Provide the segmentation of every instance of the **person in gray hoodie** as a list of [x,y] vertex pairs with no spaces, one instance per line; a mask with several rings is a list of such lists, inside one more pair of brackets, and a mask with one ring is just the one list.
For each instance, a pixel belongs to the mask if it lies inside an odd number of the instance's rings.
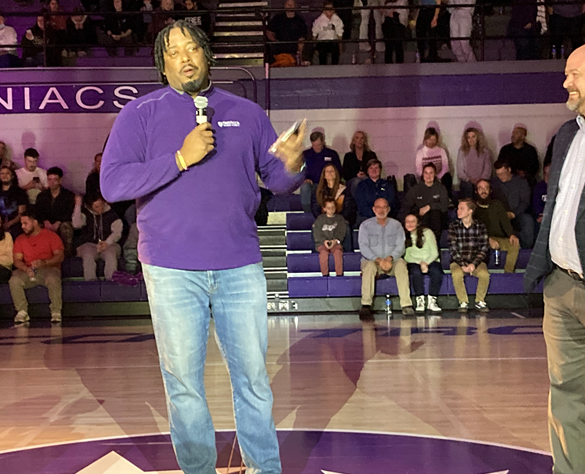
[[75,206],[72,218],[72,224],[75,229],[81,229],[81,243],[77,248],[77,255],[83,259],[84,281],[96,280],[96,261],[100,258],[105,261],[104,275],[107,280],[111,280],[113,274],[117,269],[121,249],[117,243],[122,236],[123,224],[121,220],[101,195],[85,196],[85,205],[82,210],[82,198],[76,195]]
[[435,235],[436,241],[440,243],[441,231],[447,228],[447,214],[449,202],[448,193],[446,187],[436,179],[436,166],[432,163],[427,163],[423,168],[422,179],[418,184],[409,190],[403,202],[399,216],[399,220],[403,223],[406,216],[412,213],[419,216],[421,225],[432,230]]
[[530,213],[531,195],[530,187],[527,181],[519,176],[513,175],[511,167],[507,161],[501,160],[497,160],[494,166],[497,177],[493,179],[493,197],[503,202],[513,227],[517,232],[520,242],[521,247],[525,249],[532,248],[534,240],[534,219]]
[[320,268],[323,276],[329,276],[329,254],[333,254],[335,265],[335,271],[337,276],[343,276],[343,248],[341,243],[345,237],[346,229],[346,223],[344,217],[335,213],[336,209],[336,204],[334,198],[326,198],[324,202],[323,213],[317,217],[312,228],[316,249],[319,254]]

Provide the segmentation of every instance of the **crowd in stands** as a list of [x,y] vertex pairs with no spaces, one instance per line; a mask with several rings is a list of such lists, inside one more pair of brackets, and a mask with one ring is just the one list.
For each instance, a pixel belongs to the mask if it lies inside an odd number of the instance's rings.
[[[416,39],[417,62],[441,62],[450,60],[438,55],[442,47],[450,47],[457,62],[472,62],[477,61],[471,40],[475,29],[476,37],[482,21],[474,21],[474,16],[479,20],[479,14],[490,15],[494,7],[486,7],[474,0],[374,0],[350,2],[339,0],[334,2],[327,0],[323,3],[323,12],[309,27],[300,13],[294,11],[297,6],[295,0],[285,0],[284,6],[285,12],[274,14],[268,25],[267,38],[272,43],[270,52],[272,65],[278,67],[310,64],[315,48],[318,52],[318,64],[338,64],[340,52],[346,47],[339,41],[359,37],[359,51],[370,52],[374,43],[376,52],[384,52],[385,63],[404,63],[404,43],[409,39]],[[540,5],[535,1],[513,0],[505,3],[509,10],[509,21],[505,34],[514,40],[517,60],[543,59],[545,55],[550,58],[558,58],[583,44],[583,25],[585,21],[581,3],[563,4],[562,0],[554,0]],[[375,7],[360,10],[359,32],[352,36],[354,7]],[[549,32],[551,47],[545,48],[541,36]],[[373,14],[373,32],[370,33],[370,18]],[[564,48],[565,38],[569,44],[566,52]]]
[[0,67],[18,67],[57,66],[64,63],[64,58],[86,57],[89,49],[98,45],[104,47],[110,56],[116,56],[119,48],[124,48],[124,56],[133,56],[141,44],[151,45],[156,36],[166,25],[179,19],[184,19],[200,27],[211,37],[213,28],[212,18],[208,10],[197,0],[185,0],[178,2],[171,0],[92,0],[81,0],[80,4],[71,11],[66,12],[61,9],[58,0],[49,0],[20,39],[17,32],[10,24],[10,18],[0,9]]
[[[48,288],[52,322],[61,322],[61,264],[65,257],[79,256],[82,260],[84,281],[98,280],[96,261],[101,260],[105,261],[104,278],[124,284],[136,284],[141,277],[137,253],[138,235],[135,204],[131,202],[118,203],[111,205],[101,196],[99,180],[101,153],[95,155],[93,167],[87,176],[85,195],[77,195],[62,186],[63,170],[58,167],[51,167],[46,170],[38,166],[40,156],[35,148],[26,148],[23,159],[24,167],[19,167],[10,157],[6,144],[0,141],[0,179],[2,187],[0,191],[0,220],[3,230],[0,240],[0,283],[8,283],[17,313],[14,321],[20,324],[29,320],[28,305],[24,290],[40,285]],[[117,271],[123,248],[125,272]]]
[[[364,320],[370,320],[375,278],[383,274],[395,276],[403,313],[410,314],[428,309],[431,313],[441,311],[436,301],[444,274],[439,259],[439,247],[445,233],[451,260],[450,270],[461,311],[467,311],[469,303],[464,284],[464,274],[479,278],[475,307],[479,311],[488,311],[485,299],[489,282],[489,274],[486,263],[491,251],[506,251],[507,255],[504,273],[514,273],[520,248],[531,249],[538,230],[546,200],[550,162],[544,161],[542,181],[538,181],[540,166],[536,149],[526,142],[527,128],[519,124],[512,130],[511,143],[503,147],[494,164],[483,134],[478,128],[467,128],[463,134],[456,167],[460,190],[453,190],[447,151],[441,146],[439,134],[435,128],[427,128],[422,144],[415,154],[414,161],[418,176],[412,181],[405,176],[403,194],[397,191],[395,177],[382,177],[382,164],[370,147],[366,131],[355,132],[349,150],[341,164],[337,153],[326,146],[323,132],[314,132],[311,136],[312,147],[304,152],[308,179],[302,187],[303,211],[314,213],[313,235],[322,275],[329,276],[328,258],[331,253],[334,258],[336,275],[343,275],[343,252],[353,252],[352,229],[359,229],[359,247],[362,257],[362,309],[359,316]],[[429,292],[425,300],[423,278],[424,273],[430,276]],[[413,309],[410,287],[412,283],[415,305]]]

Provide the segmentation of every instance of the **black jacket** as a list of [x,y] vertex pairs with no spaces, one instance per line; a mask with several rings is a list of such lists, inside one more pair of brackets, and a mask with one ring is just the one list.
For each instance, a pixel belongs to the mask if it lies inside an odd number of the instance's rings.
[[[556,136],[552,156],[552,162],[549,174],[547,201],[544,211],[540,230],[524,276],[524,285],[527,292],[532,292],[541,280],[553,271],[554,265],[551,259],[549,244],[552,217],[559,188],[559,181],[562,168],[573,140],[579,129],[577,122],[573,119],[562,125]],[[585,268],[585,187],[579,200],[579,208],[575,225],[575,231],[579,257],[582,267]]]
[[61,222],[71,222],[75,204],[75,197],[74,193],[62,187],[59,194],[54,200],[49,189],[43,191],[38,195],[35,206],[39,223],[42,223],[47,220],[52,224],[58,221]]

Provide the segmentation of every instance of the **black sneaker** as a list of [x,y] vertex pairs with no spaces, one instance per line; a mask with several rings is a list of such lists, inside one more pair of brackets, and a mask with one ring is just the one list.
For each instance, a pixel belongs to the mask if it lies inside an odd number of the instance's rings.
[[370,305],[362,305],[362,306],[359,312],[359,317],[360,321],[365,322],[372,322],[375,320],[373,312]]
[[407,316],[414,315],[414,310],[412,306],[406,306],[401,309],[403,315],[409,315]]

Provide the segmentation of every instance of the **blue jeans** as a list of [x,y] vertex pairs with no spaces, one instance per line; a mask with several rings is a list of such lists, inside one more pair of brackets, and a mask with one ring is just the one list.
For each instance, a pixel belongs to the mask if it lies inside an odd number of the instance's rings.
[[144,264],[143,268],[167,401],[171,436],[179,465],[185,474],[214,474],[217,458],[214,429],[206,400],[204,384],[204,371],[210,320],[213,315],[217,342],[230,374],[237,433],[244,461],[250,474],[281,474],[278,443],[272,413],[273,398],[265,365],[267,345],[267,312],[266,281],[261,263],[233,269],[213,271],[190,271],[171,269]]
[[303,183],[300,187],[300,191],[301,203],[303,211],[307,213],[311,213],[311,196],[315,193],[317,188],[317,184]]

